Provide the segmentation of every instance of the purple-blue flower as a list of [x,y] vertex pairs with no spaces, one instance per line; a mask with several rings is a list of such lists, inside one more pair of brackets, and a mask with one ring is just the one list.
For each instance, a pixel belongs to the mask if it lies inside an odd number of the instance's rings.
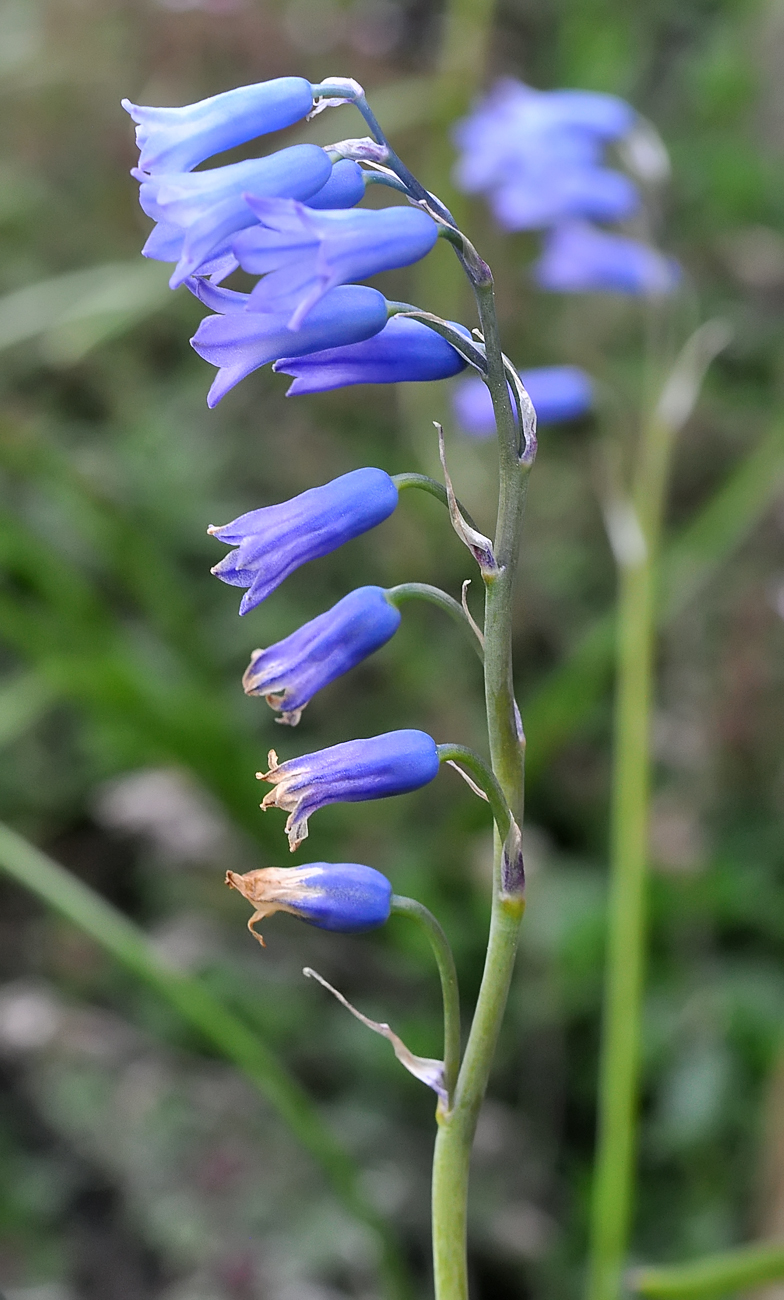
[[[281,358],[274,365],[275,371],[294,376],[294,382],[288,390],[287,396],[324,391],[357,384],[429,381],[444,379],[459,373],[466,367],[466,362],[451,344],[424,324],[397,314],[391,318],[381,331],[365,341],[296,357]],[[470,342],[471,336],[462,326],[455,324],[455,328],[464,333]]]
[[546,236],[543,252],[533,269],[534,278],[540,287],[554,292],[613,292],[631,295],[659,296],[672,292],[680,282],[681,272],[676,261],[651,247],[631,238],[600,230],[584,222],[570,222],[557,227]]
[[435,743],[429,735],[417,730],[400,730],[369,738],[349,741],[279,764],[274,750],[269,753],[269,771],[258,776],[275,787],[264,797],[261,808],[280,807],[289,813],[285,829],[293,852],[308,835],[308,818],[320,808],[335,802],[357,802],[382,798],[409,792],[429,783],[438,773],[439,757]]
[[304,563],[327,554],[385,520],[397,506],[398,491],[390,476],[380,469],[362,468],[343,475],[321,486],[310,489],[285,502],[247,512],[225,526],[210,526],[208,533],[235,548],[211,570],[227,584],[248,589],[242,599],[239,612],[244,614],[264,600],[283,580]]
[[510,78],[501,80],[468,117],[456,125],[455,137],[460,153],[455,177],[458,187],[469,193],[487,192],[499,221],[509,229],[534,229],[577,215],[607,220],[624,219],[637,209],[640,200],[630,178],[601,166],[602,146],[627,134],[637,117],[630,105],[614,96],[591,92],[563,90],[540,92]]
[[329,610],[307,623],[285,639],[268,648],[255,650],[242,680],[246,694],[264,696],[271,708],[279,713],[277,721],[296,726],[304,708],[315,694],[385,644],[397,630],[401,620],[400,611],[387,600],[385,591],[377,586],[365,586],[351,592]]
[[[132,173],[140,182],[140,204],[147,215],[157,222],[165,223],[166,256],[161,257],[160,245],[149,238],[143,252],[147,256],[179,261],[170,281],[173,289],[196,271],[232,235],[255,222],[256,218],[245,200],[245,195],[273,198],[307,199],[325,186],[330,179],[332,164],[323,149],[311,144],[302,144],[283,149],[268,156],[197,172],[163,172],[150,176],[136,168]],[[178,254],[175,231],[183,238]]]
[[190,105],[178,107],[137,106],[127,99],[122,100],[122,106],[137,124],[136,139],[140,151],[139,168],[146,173],[188,171],[211,156],[267,133],[279,130],[307,116],[313,105],[312,85],[301,77],[286,77],[236,88]]
[[331,174],[325,185],[305,200],[306,206],[317,210],[352,208],[365,196],[365,173],[356,161],[349,159],[341,159],[333,164]]
[[237,890],[255,909],[247,927],[264,947],[264,939],[254,928],[255,923],[279,911],[287,912],[318,928],[343,933],[363,932],[381,926],[388,920],[391,908],[392,888],[387,878],[373,868],[355,863],[315,863],[293,868],[262,868],[240,875],[232,871],[226,873],[226,884]]
[[365,209],[318,212],[292,200],[260,199],[246,195],[246,201],[259,222],[239,234],[233,241],[234,253],[244,271],[263,277],[250,294],[249,311],[290,312],[289,329],[298,330],[314,306],[335,286],[366,278],[382,271],[409,265],[426,255],[434,245],[439,231],[435,222],[419,208],[393,207],[375,211]]
[[[574,366],[550,366],[519,371],[520,376],[534,406],[539,424],[544,425],[578,418],[590,411],[593,401],[592,381],[583,370]],[[477,438],[491,437],[496,431],[491,397],[486,385],[479,376],[471,375],[462,380],[453,390],[452,405],[457,420],[466,432]]]
[[194,281],[194,292],[209,305],[219,305],[223,314],[208,316],[202,321],[191,343],[197,353],[220,370],[208,394],[208,405],[213,408],[233,386],[257,368],[285,356],[300,355],[357,342],[381,331],[387,320],[387,304],[382,294],[366,286],[346,285],[333,289],[312,310],[303,326],[295,332],[289,328],[290,312],[268,313],[246,310],[248,295],[219,289],[202,281]]

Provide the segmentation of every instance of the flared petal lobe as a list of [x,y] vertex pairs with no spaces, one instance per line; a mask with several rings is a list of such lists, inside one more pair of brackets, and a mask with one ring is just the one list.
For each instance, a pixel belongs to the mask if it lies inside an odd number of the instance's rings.
[[682,277],[677,261],[634,239],[600,230],[584,222],[570,222],[555,228],[546,237],[543,253],[533,269],[534,278],[540,287],[550,291],[570,293],[589,292],[613,292],[636,296],[661,296],[673,292]]
[[268,312],[291,311],[290,329],[297,330],[314,306],[335,286],[363,279],[383,271],[406,266],[425,256],[436,242],[438,225],[421,209],[396,207],[375,211],[362,209],[318,212],[299,202],[281,200],[261,199],[246,194],[246,201],[259,222],[238,235],[233,243],[233,251],[242,268],[252,274],[263,276],[250,295],[249,310]]
[[308,835],[308,818],[320,808],[335,802],[358,802],[403,794],[428,784],[438,773],[439,759],[435,743],[428,734],[416,730],[399,730],[370,738],[349,741],[278,765],[274,751],[270,751],[268,772],[258,776],[275,787],[263,798],[262,809],[277,806],[289,812],[286,830],[292,852]]
[[303,709],[315,694],[385,644],[397,630],[401,620],[400,612],[389,602],[383,589],[376,586],[366,586],[353,591],[325,613],[312,620],[285,639],[266,649],[255,650],[243,678],[243,687],[247,694],[264,696],[271,708],[279,713],[278,721],[296,725]]
[[[200,356],[220,369],[208,395],[208,405],[213,408],[229,390],[254,370],[283,356],[299,355],[358,342],[380,332],[387,322],[387,304],[382,294],[366,286],[348,285],[335,288],[315,306],[300,330],[292,331],[288,328],[289,312],[270,314],[245,310],[247,297],[228,290],[218,290],[224,296],[223,314],[206,317],[191,340],[191,345]],[[196,291],[201,298],[215,288],[202,285]]]
[[[593,401],[593,390],[590,378],[583,370],[573,366],[554,366],[520,370],[520,376],[534,406],[539,424],[544,425],[577,419],[590,412]],[[453,412],[464,431],[477,438],[491,437],[496,431],[491,396],[482,378],[472,375],[458,383],[453,392],[452,399]]]
[[355,863],[316,863],[294,868],[263,868],[240,875],[231,871],[227,872],[226,883],[240,892],[255,909],[247,927],[263,945],[264,940],[254,927],[255,923],[279,911],[285,911],[318,928],[341,933],[363,932],[383,925],[390,917],[392,890],[389,880],[373,868]]
[[[433,381],[448,378],[466,369],[466,361],[446,340],[422,323],[402,316],[393,316],[379,333],[360,343],[325,350],[298,357],[285,357],[275,363],[274,370],[295,377],[287,396],[324,391],[359,384]],[[471,340],[470,332],[452,321],[455,328]]]
[[240,614],[244,614],[264,600],[288,576],[304,563],[327,554],[385,520],[396,508],[399,493],[390,476],[380,469],[364,468],[350,472],[322,486],[310,489],[289,501],[248,512],[225,526],[208,528],[210,534],[236,548],[214,567],[212,572],[229,585],[248,588],[240,606]]
[[260,136],[283,128],[305,117],[313,106],[312,86],[304,78],[285,77],[240,87],[183,107],[159,107],[139,106],[124,98],[122,105],[137,125],[136,139],[140,152],[138,167],[144,172],[187,171],[216,154]]

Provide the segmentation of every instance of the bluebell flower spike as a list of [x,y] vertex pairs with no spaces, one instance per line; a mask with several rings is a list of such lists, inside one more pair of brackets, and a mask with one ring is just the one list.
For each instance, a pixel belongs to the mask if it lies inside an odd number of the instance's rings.
[[260,603],[288,576],[304,563],[327,554],[385,520],[395,510],[398,500],[398,491],[390,476],[380,469],[368,467],[350,472],[319,487],[310,489],[285,502],[247,512],[228,524],[207,529],[211,535],[235,548],[211,570],[213,574],[229,585],[248,588],[238,611],[243,615]]
[[316,304],[334,287],[421,260],[432,248],[439,232],[436,223],[420,209],[396,207],[376,211],[364,210],[317,211],[294,201],[264,199],[248,194],[245,199],[258,222],[237,236],[233,243],[233,252],[244,270],[263,277],[250,294],[248,311],[290,312],[289,329],[298,330]]
[[[287,392],[287,396],[326,391],[359,384],[378,384],[433,381],[452,377],[465,369],[467,363],[449,342],[421,322],[397,314],[391,318],[380,332],[359,343],[294,357],[285,357],[275,362],[273,370],[292,376],[294,380]],[[470,332],[455,322],[449,322],[471,342]]]
[[291,852],[295,851],[308,835],[308,819],[319,809],[335,802],[360,802],[407,793],[428,784],[437,775],[440,759],[435,743],[428,734],[408,728],[373,737],[349,741],[280,764],[274,749],[268,755],[269,767],[267,773],[257,773],[257,778],[270,783],[273,787],[262,800],[262,811],[276,806],[289,813],[285,828]]
[[230,90],[189,105],[178,107],[155,107],[134,105],[128,98],[121,101],[123,107],[137,125],[136,139],[140,152],[139,167],[143,172],[187,171],[216,154],[265,134],[282,129],[307,116],[313,108],[313,89],[309,82],[299,77],[283,77]]
[[399,627],[401,616],[399,610],[388,601],[385,590],[376,586],[365,586],[351,592],[328,611],[307,623],[285,639],[268,648],[255,650],[242,680],[245,693],[262,696],[277,714],[276,721],[293,726],[299,722],[302,711],[316,693],[387,643]]
[[351,863],[315,863],[292,868],[263,868],[241,874],[228,870],[225,883],[239,892],[255,909],[247,927],[262,946],[266,946],[263,937],[255,928],[256,923],[278,912],[287,912],[320,929],[342,933],[364,932],[382,926],[390,917],[392,888],[388,879],[370,866]]
[[[218,368],[218,374],[208,393],[207,403],[211,409],[241,380],[258,368],[283,357],[300,356],[362,341],[381,331],[387,322],[387,304],[383,295],[368,286],[344,285],[332,290],[314,306],[301,328],[296,331],[289,330],[291,311],[268,313],[246,310],[248,295],[226,290],[213,294],[209,305],[216,305],[221,314],[205,317],[190,344],[200,356]],[[193,290],[206,302],[213,287],[198,281]]]

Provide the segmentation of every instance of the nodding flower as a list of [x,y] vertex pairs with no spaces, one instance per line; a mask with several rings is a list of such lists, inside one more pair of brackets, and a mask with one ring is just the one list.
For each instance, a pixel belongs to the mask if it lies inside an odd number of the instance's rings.
[[220,307],[221,314],[205,317],[191,341],[194,351],[220,370],[210,389],[207,400],[210,407],[214,407],[231,388],[253,371],[284,356],[301,355],[361,341],[382,330],[387,321],[387,302],[377,290],[365,286],[347,285],[336,287],[315,305],[300,329],[293,331],[289,328],[291,311],[270,313],[245,310],[248,295],[229,290],[220,290],[204,281],[188,281],[203,301],[220,293],[226,301]]
[[319,487],[310,489],[285,502],[251,511],[223,526],[208,528],[210,534],[236,548],[212,569],[212,573],[228,584],[248,589],[240,604],[240,614],[244,614],[264,600],[286,577],[307,561],[323,556],[380,523],[394,511],[398,501],[398,490],[390,476],[380,469],[367,467],[350,472]]
[[290,312],[289,329],[298,329],[316,303],[335,286],[363,279],[382,271],[406,266],[424,257],[434,246],[439,232],[436,223],[420,208],[392,207],[381,210],[356,210],[318,211],[291,200],[257,198],[249,194],[245,198],[258,223],[240,233],[233,242],[233,251],[243,270],[263,277],[250,294],[248,311]]
[[[391,317],[380,332],[361,342],[305,355],[284,357],[274,363],[274,371],[295,377],[287,392],[288,396],[323,391],[359,384],[433,381],[452,377],[466,368],[466,361],[447,340],[419,321],[400,315]],[[471,342],[471,335],[462,325],[451,322]]]
[[245,693],[265,697],[270,707],[278,713],[277,722],[296,725],[305,706],[316,693],[385,644],[397,630],[401,620],[400,612],[387,600],[385,590],[376,586],[365,586],[351,592],[330,609],[271,647],[254,651],[243,679]]
[[247,928],[264,947],[263,936],[254,929],[255,923],[280,911],[287,912],[318,928],[341,933],[363,932],[383,925],[390,916],[392,888],[388,879],[375,869],[361,864],[345,863],[315,863],[293,868],[262,868],[240,875],[232,871],[226,873],[226,884],[238,891],[255,909]]
[[260,136],[286,127],[307,116],[313,106],[312,85],[302,77],[285,77],[239,87],[192,104],[178,107],[137,106],[127,99],[120,101],[137,126],[136,141],[140,151],[138,168],[146,173],[188,171],[210,157]]
[[417,730],[398,730],[374,737],[349,741],[279,764],[275,751],[269,751],[269,772],[257,774],[258,779],[271,783],[274,787],[264,798],[261,808],[279,807],[290,813],[285,827],[292,853],[308,835],[308,818],[319,809],[334,802],[358,802],[407,793],[428,784],[437,774],[440,760],[435,742],[429,735]]
[[[272,198],[306,199],[324,187],[331,177],[332,164],[324,150],[313,144],[303,144],[284,149],[270,155],[196,172],[163,172],[149,175],[137,168],[131,174],[140,181],[139,201],[144,212],[154,220],[176,229],[183,238],[178,262],[169,285],[175,289],[198,269],[232,235],[255,222],[256,218],[246,201],[245,195]],[[146,253],[150,257],[152,246],[147,242]]]

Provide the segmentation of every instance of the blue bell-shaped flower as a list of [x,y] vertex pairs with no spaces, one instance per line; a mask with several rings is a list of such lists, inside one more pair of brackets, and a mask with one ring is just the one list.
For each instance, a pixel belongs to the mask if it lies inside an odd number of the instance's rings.
[[389,880],[378,871],[362,864],[344,863],[315,863],[293,868],[262,868],[240,875],[232,871],[227,872],[226,883],[241,893],[255,909],[247,928],[264,947],[264,938],[254,929],[255,923],[279,911],[287,912],[318,928],[343,933],[363,932],[383,925],[390,916],[392,889]]

